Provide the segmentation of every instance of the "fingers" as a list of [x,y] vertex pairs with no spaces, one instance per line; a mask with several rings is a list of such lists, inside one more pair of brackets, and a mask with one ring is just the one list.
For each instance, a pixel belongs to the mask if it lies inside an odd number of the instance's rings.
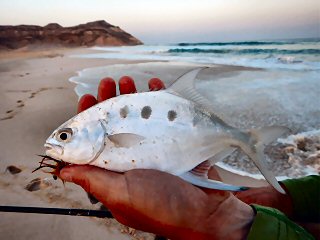
[[[98,92],[97,99],[93,96],[89,94],[82,96],[78,104],[78,113],[83,111],[98,103],[116,96],[116,83],[112,78],[108,77],[101,80],[98,88]],[[129,94],[137,92],[135,84],[133,79],[129,76],[122,76],[119,81],[119,88],[120,94]],[[148,83],[150,91],[156,91],[160,90],[165,89],[164,83],[158,78],[151,78]]]
[[97,100],[93,95],[89,94],[86,94],[81,97],[79,101],[78,106],[77,112],[79,113],[93,106],[99,102],[103,101],[116,96],[116,86],[115,81],[111,78],[105,78],[100,81],[100,83],[98,89],[98,93]]
[[163,82],[158,78],[153,78],[151,79],[150,79],[148,83],[149,89],[151,91],[156,91],[160,90],[165,89],[165,86]]
[[126,204],[128,203],[128,196],[127,192],[125,179],[123,175],[121,174],[105,170],[97,167],[86,165],[72,165],[63,168],[60,172],[61,179],[70,182],[74,183],[81,186],[84,190],[93,195],[101,202],[105,205]]
[[124,76],[120,78],[119,82],[119,86],[120,94],[126,94],[135,93],[137,92],[135,84],[132,78],[128,76]]
[[103,101],[111,98],[116,96],[116,85],[115,81],[111,78],[108,77],[101,80],[98,89],[98,97],[97,95],[98,102],[102,102]]
[[82,96],[79,101],[78,106],[77,112],[79,113],[89,108],[97,103],[97,101],[95,97],[89,94],[86,94]]

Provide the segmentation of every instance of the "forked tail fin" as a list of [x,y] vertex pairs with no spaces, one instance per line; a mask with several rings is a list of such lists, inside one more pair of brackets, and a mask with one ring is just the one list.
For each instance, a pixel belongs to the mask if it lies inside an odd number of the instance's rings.
[[289,131],[289,129],[285,127],[275,126],[270,127],[266,127],[259,129],[254,129],[249,131],[249,143],[250,149],[243,149],[254,162],[265,178],[273,187],[281,193],[285,194],[285,192],[276,179],[272,172],[268,170],[267,166],[265,162],[265,157],[264,150],[265,146]]

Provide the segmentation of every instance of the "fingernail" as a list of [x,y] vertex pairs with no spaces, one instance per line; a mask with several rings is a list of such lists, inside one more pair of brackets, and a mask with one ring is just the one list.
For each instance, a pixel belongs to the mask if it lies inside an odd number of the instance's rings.
[[73,173],[72,175],[72,170],[68,168],[65,168],[60,171],[60,175],[61,179],[66,181],[70,182],[72,181],[72,177]]
[[120,78],[119,82],[119,86],[120,94],[128,94],[135,93],[137,92],[134,81],[131,77],[128,76],[124,76]]
[[98,97],[97,95],[98,102],[100,102],[111,98],[116,96],[116,84],[114,80],[112,78],[108,77],[101,80],[98,89]]

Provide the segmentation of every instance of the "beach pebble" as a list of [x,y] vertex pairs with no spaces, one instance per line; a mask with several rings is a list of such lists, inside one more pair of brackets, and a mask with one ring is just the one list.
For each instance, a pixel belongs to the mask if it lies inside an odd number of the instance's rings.
[[15,166],[11,165],[7,167],[6,170],[7,171],[14,175],[20,173],[22,170],[19,168]]
[[38,191],[38,190],[46,188],[52,185],[51,179],[50,181],[48,178],[43,179],[39,178],[36,178],[32,180],[27,184],[28,185],[24,188],[27,190],[32,192],[33,191]]

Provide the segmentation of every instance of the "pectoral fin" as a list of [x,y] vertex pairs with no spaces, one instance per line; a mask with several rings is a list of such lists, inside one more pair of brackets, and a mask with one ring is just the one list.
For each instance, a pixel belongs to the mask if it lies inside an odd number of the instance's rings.
[[140,135],[129,133],[118,133],[120,134],[109,135],[107,136],[110,141],[117,147],[121,147],[128,148],[133,146],[139,143],[146,138]]
[[250,189],[247,187],[239,186],[229,185],[231,184],[226,184],[222,182],[214,180],[209,179],[203,176],[199,176],[194,174],[191,172],[187,172],[183,174],[179,176],[179,177],[188,182],[192,184],[197,186],[206,188],[211,189],[223,190],[228,191],[244,191]]

